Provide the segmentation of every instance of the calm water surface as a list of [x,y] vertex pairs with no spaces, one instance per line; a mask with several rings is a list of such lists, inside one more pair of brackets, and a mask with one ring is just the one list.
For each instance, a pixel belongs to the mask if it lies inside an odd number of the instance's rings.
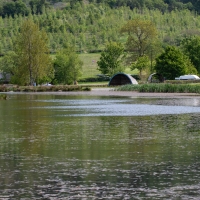
[[141,199],[149,200],[164,199],[200,199],[200,99],[196,97],[182,99],[178,98],[165,99],[157,98],[105,97],[48,95],[14,94],[9,94],[9,100],[0,102],[0,200],[27,199]]

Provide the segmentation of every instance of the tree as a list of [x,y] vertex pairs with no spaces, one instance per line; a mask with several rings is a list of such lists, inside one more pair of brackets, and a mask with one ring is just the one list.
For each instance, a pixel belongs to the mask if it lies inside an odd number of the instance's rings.
[[18,1],[16,1],[15,4],[15,13],[13,13],[19,15],[20,14],[24,16],[24,15],[28,15],[29,14],[29,10],[26,5],[25,3],[24,3],[20,0]]
[[15,9],[15,3],[14,2],[10,2],[6,4],[3,6],[3,17],[5,17],[6,15],[10,16],[8,15],[13,15],[14,17]]
[[160,56],[156,58],[155,70],[158,74],[162,74],[166,79],[175,79],[175,77],[189,73],[196,74],[197,72],[197,71],[192,64],[187,56],[182,53],[178,48],[172,46],[168,46],[165,50]]
[[53,76],[54,72],[53,70],[52,61],[49,53],[48,42],[47,34],[43,31],[40,31],[38,25],[35,24],[32,20],[28,19],[29,20],[24,21],[20,29],[21,30],[19,34],[16,39],[14,46],[14,50],[17,56],[16,65],[14,76],[15,76],[15,81],[19,84],[23,84],[21,85],[27,84],[34,85],[34,83],[39,83],[43,80],[45,79],[49,80],[54,77]]
[[122,64],[123,58],[125,56],[124,52],[124,48],[121,43],[111,42],[109,42],[106,46],[104,50],[101,54],[100,59],[97,63],[99,67],[98,69],[104,74],[106,74],[110,76],[114,75],[116,72],[120,72],[124,71]]
[[14,75],[15,62],[17,57],[16,53],[15,55],[15,52],[12,51],[8,51],[0,60],[0,71],[1,71],[6,74],[9,74]]
[[122,27],[120,32],[123,33],[127,33],[128,35],[127,41],[126,44],[127,49],[132,55],[130,60],[134,61],[137,57],[140,57],[144,55],[148,48],[151,44],[154,39],[155,39],[157,35],[157,31],[155,25],[150,21],[138,19],[134,19],[136,20],[131,20],[129,21]]
[[0,59],[0,71],[1,71],[3,76],[3,80],[7,82],[9,78],[10,82],[11,81],[13,80],[10,80],[14,74],[14,70],[16,58],[16,56],[15,52],[11,51],[9,51],[1,58]]
[[60,50],[56,55],[56,57],[54,61],[55,76],[54,83],[59,84],[76,84],[76,83],[78,79],[81,75],[81,71],[83,63],[79,58],[75,51],[76,50],[72,47],[67,47],[67,48]]
[[31,0],[29,3],[31,10],[32,14],[42,14],[44,10],[44,8],[49,7],[49,3],[46,2],[46,0]]
[[192,37],[183,39],[182,44],[181,42],[181,46],[182,48],[184,53],[188,56],[195,67],[197,70],[199,74],[200,72],[200,36],[194,36]]
[[2,10],[0,13],[0,15],[2,11],[2,16],[4,17],[9,16],[15,17],[13,16],[15,15],[20,15],[18,14],[24,15],[28,15],[29,13],[29,11],[25,3],[24,3],[20,0],[19,1],[13,2],[9,2],[4,5],[3,4]]
[[150,65],[150,61],[148,57],[144,55],[144,56],[139,57],[136,62],[132,63],[131,68],[131,70],[138,69],[140,73],[140,78],[142,74],[142,71],[149,67]]

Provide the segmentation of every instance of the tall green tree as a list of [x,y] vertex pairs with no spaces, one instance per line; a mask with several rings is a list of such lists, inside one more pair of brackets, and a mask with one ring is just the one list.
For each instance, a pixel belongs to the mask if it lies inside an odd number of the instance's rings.
[[83,63],[78,56],[73,47],[67,47],[57,52],[54,62],[55,76],[54,83],[57,84],[76,84],[78,80],[82,73],[81,72]]
[[158,74],[162,74],[166,79],[170,79],[172,80],[181,75],[187,74],[189,73],[196,74],[197,72],[197,71],[190,61],[188,57],[181,52],[181,50],[173,46],[168,46],[162,54],[156,58],[155,70]]
[[131,70],[138,69],[140,73],[140,78],[142,74],[142,70],[143,71],[148,68],[149,68],[150,64],[150,60],[149,60],[148,56],[145,55],[140,57],[136,60],[138,61],[133,62],[131,66]]
[[121,29],[121,34],[126,33],[128,36],[127,40],[126,45],[127,50],[132,54],[131,59],[132,60],[133,60],[144,55],[154,39],[155,39],[157,35],[157,31],[155,26],[151,21],[138,19],[134,19],[127,22]]
[[193,64],[197,70],[200,75],[200,36],[194,36],[187,38],[183,39],[182,44],[181,42],[181,46],[183,50],[183,51],[190,59]]
[[103,52],[101,54],[99,62],[98,60],[97,63],[99,68],[98,68],[103,74],[107,74],[107,75],[111,76],[118,72],[123,72],[124,70],[124,68],[122,64],[123,60],[121,60],[125,57],[124,48],[121,43],[113,42],[109,42],[106,46]]
[[8,51],[0,60],[0,71],[1,71],[5,74],[15,75],[14,74],[14,70],[16,62],[17,56],[15,53],[16,52],[10,51]]
[[17,56],[16,66],[15,71],[14,77],[16,82],[23,85],[25,84],[34,85],[34,83],[39,83],[43,80],[45,79],[49,80],[54,77],[53,76],[54,73],[52,64],[52,60],[49,53],[48,42],[47,34],[43,31],[39,31],[39,26],[36,24],[30,19],[26,20],[25,20],[20,29],[20,32],[16,39],[14,46],[14,50]]

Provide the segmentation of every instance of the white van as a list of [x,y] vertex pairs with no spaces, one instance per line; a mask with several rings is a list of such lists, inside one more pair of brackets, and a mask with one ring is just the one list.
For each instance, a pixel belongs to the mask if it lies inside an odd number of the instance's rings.
[[200,79],[197,75],[183,75],[181,76],[174,79],[176,80],[196,80]]

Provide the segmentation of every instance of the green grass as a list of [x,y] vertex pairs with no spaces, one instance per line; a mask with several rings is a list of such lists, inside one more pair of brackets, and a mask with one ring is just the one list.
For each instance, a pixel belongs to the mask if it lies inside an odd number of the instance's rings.
[[117,91],[131,91],[146,92],[171,93],[200,93],[200,86],[199,84],[193,85],[195,84],[173,84],[161,83],[159,84],[150,84],[132,85],[126,85],[116,88]]
[[104,81],[100,82],[96,81],[98,82],[78,82],[79,85],[95,85],[93,86],[98,85],[108,85],[108,82],[110,81]]
[[[82,75],[81,79],[93,77],[97,77],[98,74],[102,74],[98,69],[97,61],[99,60],[101,54],[99,53],[81,53],[83,54],[79,54],[80,59],[83,61],[82,74]],[[131,71],[130,68],[126,68],[124,73],[131,74],[138,74],[138,70]]]
[[102,73],[96,68],[98,68],[97,61],[99,60],[100,56],[100,54],[96,53],[82,53],[84,54],[79,54],[80,59],[83,61],[82,74],[81,80],[82,79],[92,77],[97,77],[95,76]]

